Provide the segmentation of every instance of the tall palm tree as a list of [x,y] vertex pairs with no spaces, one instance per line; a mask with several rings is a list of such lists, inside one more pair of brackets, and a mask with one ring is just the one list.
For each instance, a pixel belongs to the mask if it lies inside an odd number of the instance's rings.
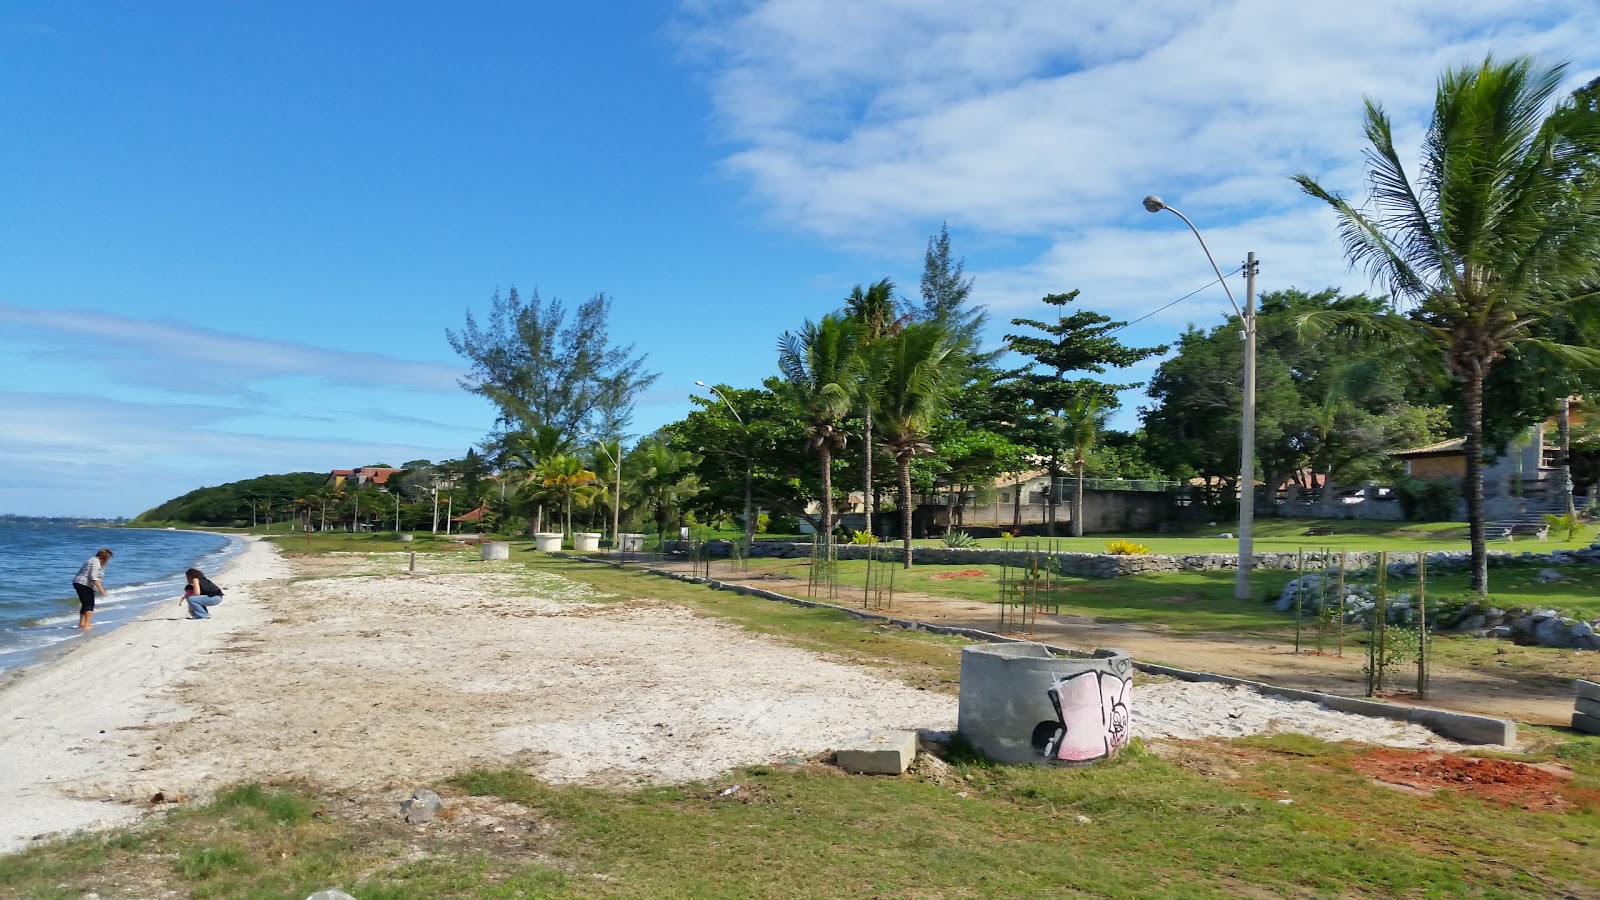
[[1072,531],[1073,537],[1082,537],[1084,528],[1084,474],[1088,455],[1097,443],[1106,418],[1098,397],[1090,395],[1076,398],[1068,402],[1060,415],[1050,417],[1058,436],[1058,445],[1071,451],[1076,485],[1074,494]]
[[624,458],[624,467],[627,471],[625,501],[629,507],[648,511],[656,526],[658,539],[665,533],[668,520],[679,514],[686,502],[701,491],[699,479],[690,469],[698,460],[694,453],[674,450],[665,443],[650,441],[636,448]]
[[928,436],[945,406],[956,370],[951,360],[953,345],[946,327],[934,322],[920,322],[909,325],[880,343],[872,358],[873,373],[869,383],[873,386],[872,403],[877,414],[885,445],[893,454],[899,469],[899,503],[902,519],[903,565],[909,569],[912,565],[912,490],[910,470],[912,459],[919,453],[931,452]]
[[[574,441],[555,427],[541,424],[527,429],[507,432],[499,436],[494,445],[493,455],[503,475],[509,473],[510,477],[524,485],[537,485],[541,479],[537,474],[539,466],[544,462],[571,450]],[[535,499],[532,529],[536,532],[542,529],[543,504]],[[533,490],[532,495],[537,496],[539,492]]]
[[1416,178],[1406,172],[1394,143],[1390,120],[1378,102],[1366,100],[1368,203],[1359,208],[1302,173],[1294,178],[1304,191],[1334,207],[1347,260],[1389,286],[1392,308],[1376,316],[1316,312],[1302,318],[1303,328],[1341,326],[1417,350],[1421,357],[1440,364],[1461,384],[1466,472],[1463,484],[1470,529],[1473,592],[1488,591],[1483,484],[1483,385],[1491,367],[1515,346],[1536,346],[1570,363],[1594,366],[1600,359],[1596,350],[1558,344],[1542,337],[1542,322],[1571,304],[1592,300],[1581,289],[1600,266],[1600,180],[1592,176],[1600,141],[1600,112],[1568,102],[1551,107],[1566,67],[1539,67],[1525,57],[1502,63],[1489,57],[1482,64],[1450,71],[1441,76]]
[[783,388],[801,409],[810,437],[810,447],[819,454],[822,477],[822,532],[825,542],[832,538],[833,510],[831,467],[833,453],[845,447],[846,435],[839,423],[850,411],[859,386],[858,374],[864,361],[859,353],[860,330],[857,324],[845,316],[831,313],[819,322],[807,321],[799,333],[783,332],[778,341],[779,367],[785,379]]
[[[864,289],[857,284],[846,299],[846,312],[857,324],[861,331],[860,340],[862,352],[869,353],[880,340],[893,333],[903,324],[895,316],[894,285],[890,279],[885,278]],[[872,411],[870,402],[863,402],[863,450],[865,533],[871,536],[876,511],[874,502],[873,461],[874,449]],[[862,391],[863,396],[870,395],[869,388]],[[869,372],[871,367],[863,366],[863,372]]]

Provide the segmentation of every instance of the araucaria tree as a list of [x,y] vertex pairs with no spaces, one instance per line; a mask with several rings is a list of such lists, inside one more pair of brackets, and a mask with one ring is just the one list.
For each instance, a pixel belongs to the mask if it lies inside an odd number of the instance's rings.
[[950,363],[952,347],[948,331],[937,322],[917,322],[880,342],[871,357],[872,374],[867,379],[872,391],[871,403],[877,414],[884,442],[895,458],[899,472],[899,502],[905,568],[910,568],[913,562],[911,538],[913,518],[911,464],[915,455],[932,451],[928,438],[944,408],[952,381],[953,367]]
[[[1105,384],[1083,376],[1103,374],[1111,368],[1126,368],[1146,358],[1166,352],[1167,346],[1136,348],[1126,346],[1114,335],[1127,324],[1086,309],[1066,315],[1065,306],[1078,298],[1078,290],[1063,294],[1050,294],[1041,299],[1043,303],[1058,310],[1055,322],[1016,318],[1011,323],[1040,333],[1006,334],[1010,349],[1032,360],[1003,388],[1033,424],[1034,443],[1045,455],[1051,480],[1048,498],[1047,531],[1053,536],[1058,502],[1056,486],[1061,473],[1061,459],[1071,448],[1061,444],[1062,430],[1050,427],[1050,416],[1060,416],[1070,404],[1086,397],[1096,397],[1101,408],[1109,412],[1117,407],[1116,392],[1138,384]],[[1074,373],[1083,373],[1075,378],[1067,377]]]
[[844,447],[847,435],[839,422],[850,413],[859,386],[860,354],[860,327],[844,315],[830,314],[818,322],[807,321],[798,334],[785,332],[778,341],[779,367],[784,377],[783,387],[788,396],[801,410],[810,437],[809,446],[819,455],[822,479],[822,534],[825,540],[831,539],[833,524],[833,505],[831,471],[833,454]]
[[1600,180],[1589,177],[1600,142],[1600,116],[1593,108],[1569,102],[1553,104],[1566,67],[1540,67],[1525,57],[1502,63],[1489,57],[1480,65],[1449,71],[1441,77],[1417,173],[1407,174],[1393,140],[1390,118],[1375,100],[1365,102],[1368,201],[1359,208],[1304,174],[1294,177],[1303,190],[1335,208],[1347,259],[1389,287],[1394,308],[1378,316],[1309,315],[1307,328],[1342,325],[1413,348],[1424,358],[1439,363],[1462,384],[1466,498],[1472,558],[1471,589],[1480,594],[1488,591],[1482,466],[1484,381],[1494,364],[1519,343],[1534,346],[1570,364],[1594,365],[1600,355],[1594,349],[1563,345],[1540,336],[1543,321],[1591,298],[1583,292],[1600,267]]
[[607,322],[611,301],[600,293],[579,305],[569,320],[566,306],[559,298],[542,303],[536,290],[525,303],[513,287],[504,298],[497,291],[492,299],[488,327],[481,326],[469,309],[463,331],[445,331],[452,349],[471,363],[470,373],[461,383],[465,389],[488,399],[500,409],[500,423],[505,433],[523,432],[540,425],[553,428],[568,441],[585,431],[604,437],[618,437],[631,421],[633,396],[653,383],[657,376],[644,370],[644,355],[635,355],[633,346],[614,346],[609,340]]

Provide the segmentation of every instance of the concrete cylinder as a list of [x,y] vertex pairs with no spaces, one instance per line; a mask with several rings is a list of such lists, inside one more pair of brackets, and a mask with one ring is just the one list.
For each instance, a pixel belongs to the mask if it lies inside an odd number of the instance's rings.
[[410,533],[403,533],[399,535],[399,540],[402,542],[412,542],[414,538],[414,535]]
[[563,533],[552,533],[540,532],[534,534],[537,551],[556,552],[562,549]]
[[639,552],[643,551],[644,535],[641,533],[622,533],[620,536],[620,549],[625,552]]
[[482,542],[480,547],[481,559],[485,561],[494,560],[508,560],[510,555],[508,542],[491,542]]
[[1114,757],[1131,738],[1132,660],[1122,651],[1098,650],[1094,656],[1060,657],[1037,643],[997,643],[964,647],[960,675],[958,729],[965,740],[992,760],[1016,764],[1082,765]]
[[592,533],[578,532],[573,534],[574,542],[574,550],[580,552],[597,552],[599,549],[599,543],[601,536],[599,533]]

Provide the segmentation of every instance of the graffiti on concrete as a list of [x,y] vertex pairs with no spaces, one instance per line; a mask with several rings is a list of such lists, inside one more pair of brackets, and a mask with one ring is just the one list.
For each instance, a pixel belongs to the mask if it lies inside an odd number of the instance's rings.
[[1101,671],[1086,671],[1056,681],[1047,693],[1058,720],[1040,722],[1034,729],[1032,739],[1033,747],[1051,762],[1068,764],[1089,762],[1114,756],[1131,738],[1131,671],[1123,675]]

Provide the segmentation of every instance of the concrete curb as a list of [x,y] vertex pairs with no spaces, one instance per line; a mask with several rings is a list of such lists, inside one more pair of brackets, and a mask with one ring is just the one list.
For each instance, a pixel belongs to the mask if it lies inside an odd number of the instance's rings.
[[[1277,686],[1226,675],[1194,671],[1135,661],[1134,668],[1148,674],[1167,676],[1186,681],[1223,683],[1248,688],[1264,695],[1316,703],[1341,712],[1408,722],[1426,727],[1442,736],[1467,743],[1516,747],[1516,724],[1510,720],[1427,707],[1413,707]],[[643,568],[650,574],[792,605],[837,611],[865,620],[891,624],[902,628],[996,642],[1040,643],[1054,652],[1067,657],[1088,658],[1097,655],[1080,650],[968,628],[934,625],[823,602],[792,597],[777,592],[654,568]],[[567,556],[571,559],[604,563],[601,559]]]

